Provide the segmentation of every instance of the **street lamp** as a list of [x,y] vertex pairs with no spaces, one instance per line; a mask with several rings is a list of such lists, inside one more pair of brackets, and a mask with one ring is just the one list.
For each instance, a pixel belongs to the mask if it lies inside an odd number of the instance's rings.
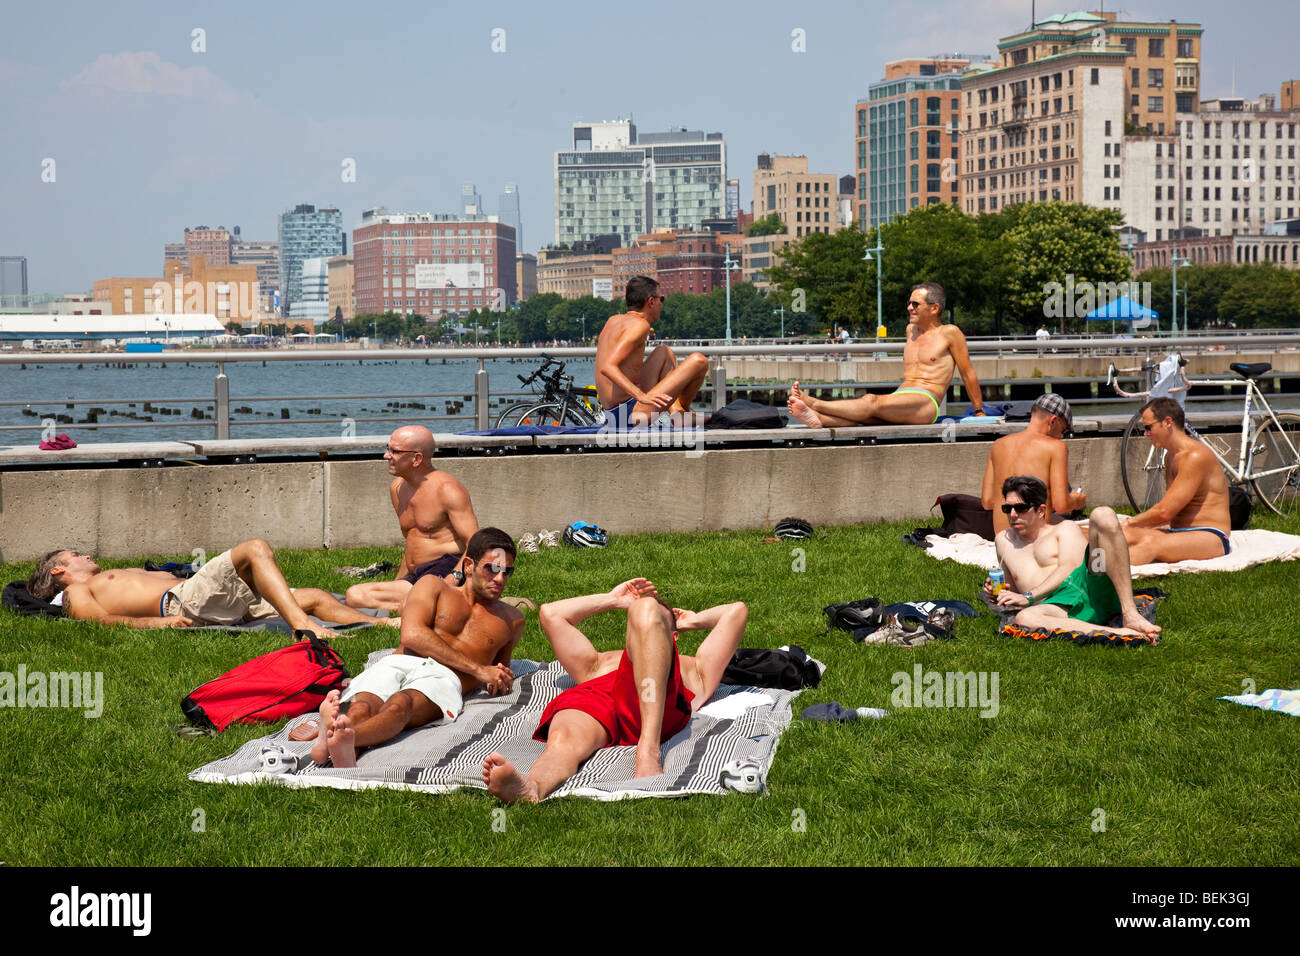
[[[1190,260],[1175,253],[1171,255],[1172,277],[1172,293],[1171,297],[1172,307],[1172,315],[1171,334],[1177,334],[1178,292],[1177,270],[1180,265],[1190,265]],[[1177,247],[1171,247],[1171,253]],[[1183,332],[1186,333],[1186,327]]]
[[[862,261],[876,261],[877,283],[877,337],[880,338],[880,329],[883,324],[882,301],[883,247],[883,222],[877,228],[877,242],[875,246],[867,249]],[[876,359],[880,357],[880,352],[875,352]],[[874,260],[872,252],[876,254]]]
[[780,317],[780,334],[781,338],[784,338],[784,306],[780,306],[778,310],[772,310],[774,315],[779,313]]
[[730,247],[728,246],[726,256],[723,263],[724,267],[726,286],[725,302],[726,316],[725,338],[728,345],[732,342],[730,302],[730,274],[733,267],[739,263],[732,259],[730,255]]
[[580,317],[582,324],[582,339],[584,346],[586,342],[585,323],[585,313]]

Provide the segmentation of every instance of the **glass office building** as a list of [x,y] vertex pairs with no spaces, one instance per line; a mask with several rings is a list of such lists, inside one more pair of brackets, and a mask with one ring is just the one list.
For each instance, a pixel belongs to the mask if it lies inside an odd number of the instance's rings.
[[300,205],[279,215],[279,251],[280,305],[283,315],[290,315],[291,304],[301,298],[302,267],[304,260],[315,257],[327,258],[346,254],[346,237],[343,229],[340,209],[332,207],[317,208],[312,205]]

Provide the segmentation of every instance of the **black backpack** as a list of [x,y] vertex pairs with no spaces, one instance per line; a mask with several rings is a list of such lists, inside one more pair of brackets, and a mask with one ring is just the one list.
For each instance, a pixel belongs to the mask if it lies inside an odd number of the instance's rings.
[[59,617],[64,615],[63,607],[32,596],[28,591],[26,581],[16,581],[5,585],[0,600],[4,607],[27,616],[42,616]]
[[1229,490],[1230,530],[1243,530],[1248,527],[1253,508],[1252,496],[1239,486],[1231,486]]
[[790,645],[789,649],[737,649],[722,677],[722,683],[759,687],[771,687],[789,690],[798,690],[804,687],[817,687],[821,679],[821,670],[798,645]]
[[777,407],[764,405],[738,398],[712,414],[705,424],[705,429],[755,429],[782,428],[784,423]]

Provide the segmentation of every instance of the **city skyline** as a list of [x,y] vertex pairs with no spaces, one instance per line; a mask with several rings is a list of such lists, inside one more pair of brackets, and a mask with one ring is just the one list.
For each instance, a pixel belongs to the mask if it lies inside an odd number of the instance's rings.
[[[301,203],[338,207],[349,236],[367,207],[383,206],[393,212],[454,212],[464,181],[476,183],[492,216],[506,182],[518,184],[521,218],[536,243],[554,236],[554,152],[565,149],[573,124],[631,117],[642,130],[684,127],[723,133],[729,149],[727,176],[741,181],[741,208],[751,208],[750,182],[757,153],[808,155],[810,170],[840,175],[854,171],[851,107],[883,73],[887,60],[956,52],[992,55],[998,38],[1028,26],[1031,0],[938,3],[902,10],[817,2],[798,6],[760,1],[739,16],[680,3],[660,4],[653,17],[582,1],[553,9],[438,10],[403,3],[357,18],[343,3],[257,8],[245,4],[194,11],[147,3],[122,14],[78,3],[13,11],[0,50],[8,144],[0,158],[0,255],[27,257],[31,293],[80,292],[103,276],[152,274],[162,246],[198,223],[239,225],[246,240],[274,240],[278,214]],[[1224,8],[1205,0],[1157,1],[1122,11],[1121,18],[1199,22],[1204,28],[1202,100],[1233,93],[1247,97],[1273,92],[1288,78],[1287,31],[1261,29],[1270,17],[1286,22],[1282,4],[1261,0]],[[1037,16],[1102,6],[1038,3]]]

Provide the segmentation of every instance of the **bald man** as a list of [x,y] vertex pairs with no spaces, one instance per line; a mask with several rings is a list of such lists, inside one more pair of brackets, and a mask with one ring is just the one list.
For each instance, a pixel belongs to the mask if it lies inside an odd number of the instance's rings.
[[390,485],[390,496],[405,542],[403,557],[395,580],[357,584],[346,590],[346,603],[351,607],[399,610],[416,581],[427,575],[444,577],[455,569],[470,537],[479,529],[468,491],[457,479],[434,468],[432,462],[435,443],[432,433],[422,426],[404,426],[391,433],[384,456],[393,479]]

